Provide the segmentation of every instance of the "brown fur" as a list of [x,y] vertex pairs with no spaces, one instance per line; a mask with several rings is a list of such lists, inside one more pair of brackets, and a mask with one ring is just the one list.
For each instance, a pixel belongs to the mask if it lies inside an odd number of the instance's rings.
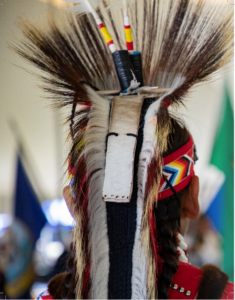
[[54,299],[59,299],[61,298],[61,294],[63,294],[65,290],[65,287],[64,282],[65,278],[68,273],[69,272],[65,272],[58,274],[51,279],[48,285],[48,290],[50,294],[53,298]]
[[209,264],[205,264],[202,268],[203,274],[201,281],[199,285],[198,292],[196,299],[221,299],[223,295],[225,288],[229,278],[228,275],[223,272],[217,267],[213,265]]

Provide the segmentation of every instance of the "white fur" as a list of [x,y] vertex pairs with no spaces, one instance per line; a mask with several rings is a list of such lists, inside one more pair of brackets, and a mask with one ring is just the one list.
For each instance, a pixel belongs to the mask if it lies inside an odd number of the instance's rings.
[[[137,210],[137,225],[134,245],[133,256],[132,288],[132,299],[147,299],[147,280],[148,268],[146,254],[141,244],[141,224],[143,212],[143,208],[145,192],[145,188],[148,174],[147,173],[148,167],[151,161],[155,154],[157,146],[157,141],[155,135],[156,131],[157,115],[162,99],[166,96],[166,94],[157,101],[150,105],[145,116],[145,120],[143,136],[143,143],[139,158],[138,179],[138,187]],[[172,89],[167,93],[167,94],[171,93]]]
[[104,177],[105,155],[105,150],[106,136],[108,132],[109,105],[109,101],[97,95],[91,88],[87,87],[88,95],[89,98],[92,103],[92,106],[87,127],[85,139],[85,150],[87,168],[88,174],[91,174],[94,170],[99,169],[91,178],[89,184],[88,209],[90,224],[90,236],[89,236],[91,255],[91,288],[89,297],[93,299],[107,299],[108,295],[109,256],[109,247],[107,231],[107,224],[106,205],[104,201],[102,201],[102,192]]

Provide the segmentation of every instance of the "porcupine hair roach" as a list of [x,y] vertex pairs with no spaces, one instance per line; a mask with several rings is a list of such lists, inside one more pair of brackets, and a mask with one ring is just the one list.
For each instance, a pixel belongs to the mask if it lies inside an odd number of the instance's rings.
[[[37,25],[32,21],[26,20],[19,23],[24,37],[13,48],[18,54],[42,71],[40,77],[43,83],[43,89],[47,92],[55,107],[69,106],[72,114],[69,116],[71,149],[68,155],[75,180],[74,192],[75,196],[74,213],[76,219],[75,238],[75,249],[76,254],[74,271],[75,275],[69,278],[75,282],[75,298],[107,298],[107,276],[102,275],[108,273],[109,268],[106,215],[102,210],[101,191],[105,160],[105,141],[108,130],[109,100],[96,94],[93,90],[116,90],[120,89],[111,53],[103,40],[92,16],[86,15],[75,17],[71,14],[64,12],[57,19],[50,14],[46,28]],[[186,93],[193,85],[209,79],[210,75],[229,62],[232,55],[233,23],[233,12],[228,13],[222,18],[222,9],[215,1],[210,5],[202,0],[166,0],[162,1],[148,0],[132,0],[129,9],[135,51],[141,51],[142,59],[144,86],[157,86],[170,89],[162,94],[159,101],[169,101],[172,106],[183,105]],[[144,164],[145,138],[141,152],[142,161],[138,186],[143,188],[143,193],[139,195],[144,205],[138,216],[138,225],[142,233],[136,236],[136,242],[139,235],[148,246],[148,279],[147,298],[156,298],[157,266],[157,253],[154,240],[154,223],[153,206],[158,188],[158,182],[152,179],[156,174],[160,174],[162,156],[166,148],[165,144],[169,130],[169,117],[160,105],[157,111],[156,133],[157,141],[148,158]],[[114,9],[113,0],[100,0],[98,13],[108,29],[118,49],[125,49],[122,11]],[[137,283],[141,272],[137,261],[133,267],[133,297],[143,298]],[[109,7],[108,12],[103,8]]]

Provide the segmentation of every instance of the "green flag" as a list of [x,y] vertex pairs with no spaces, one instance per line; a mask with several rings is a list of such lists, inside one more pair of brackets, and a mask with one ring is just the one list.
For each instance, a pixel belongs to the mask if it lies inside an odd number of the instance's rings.
[[220,222],[222,225],[220,229],[223,240],[222,246],[224,255],[223,260],[223,271],[229,275],[230,281],[234,281],[234,116],[228,91],[229,90],[225,89],[225,99],[221,117],[215,141],[211,159],[211,164],[215,165],[219,169],[224,172],[226,179],[224,185],[223,185],[219,194],[219,199],[220,203],[219,208],[220,206],[221,210],[217,212],[217,217],[220,218]]

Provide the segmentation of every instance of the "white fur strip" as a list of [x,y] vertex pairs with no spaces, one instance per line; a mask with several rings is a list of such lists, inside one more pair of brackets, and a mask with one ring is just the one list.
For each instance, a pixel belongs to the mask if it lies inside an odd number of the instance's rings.
[[155,102],[150,105],[145,116],[145,122],[143,132],[143,143],[139,158],[138,179],[138,187],[137,210],[137,225],[134,245],[133,256],[132,288],[132,299],[147,299],[147,280],[148,268],[146,254],[141,244],[141,224],[143,212],[143,208],[145,191],[145,187],[147,179],[148,174],[147,173],[148,167],[155,153],[157,146],[157,141],[155,136],[157,119],[157,114],[161,103],[163,99],[168,95],[172,93],[175,89],[181,85],[184,79],[179,73],[171,84],[171,89]]
[[107,299],[108,295],[109,256],[109,247],[107,231],[107,226],[106,205],[104,201],[102,201],[102,192],[104,177],[105,155],[106,136],[108,132],[109,105],[109,101],[97,95],[91,88],[87,87],[88,96],[92,104],[91,112],[89,116],[89,120],[86,132],[85,141],[85,147],[86,161],[88,174],[91,174],[95,170],[100,169],[91,178],[89,186],[88,205],[88,209],[90,225],[90,234],[89,238],[91,253],[91,286],[89,298],[96,299]]
[[138,188],[137,211],[137,226],[134,246],[133,257],[132,289],[132,299],[147,299],[147,273],[148,268],[144,250],[141,246],[141,224],[143,212],[143,206],[145,190],[145,186],[147,178],[147,170],[152,158],[155,154],[156,146],[156,142],[155,133],[156,131],[157,113],[160,106],[160,99],[151,105],[147,111],[145,118],[145,122],[143,131],[143,143],[139,159],[138,178]]

